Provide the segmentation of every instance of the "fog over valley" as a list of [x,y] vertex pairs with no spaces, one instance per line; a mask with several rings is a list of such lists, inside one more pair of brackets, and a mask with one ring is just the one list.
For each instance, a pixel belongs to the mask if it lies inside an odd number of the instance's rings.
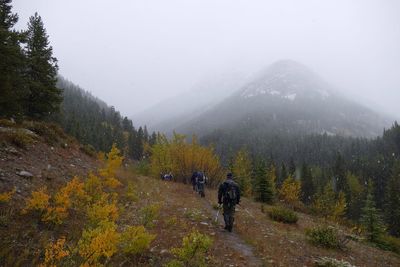
[[[314,71],[341,93],[353,100],[394,118],[399,118],[400,107],[397,103],[400,97],[400,18],[397,12],[400,8],[400,2],[392,0],[382,1],[213,1],[67,1],[39,0],[35,1],[16,0],[12,3],[20,19],[16,28],[24,28],[30,15],[37,11],[42,17],[54,49],[54,54],[59,60],[60,74],[116,108],[126,115],[143,121],[145,113],[159,103],[169,99],[170,105],[161,112],[165,115],[192,106],[191,91],[200,91],[209,83],[215,82],[212,94],[198,95],[198,101],[210,105],[229,96],[261,71],[278,60],[289,59],[303,64]],[[181,99],[177,104],[170,101],[177,98]],[[198,114],[198,110],[189,110],[193,114]],[[223,81],[224,85],[217,85]]]

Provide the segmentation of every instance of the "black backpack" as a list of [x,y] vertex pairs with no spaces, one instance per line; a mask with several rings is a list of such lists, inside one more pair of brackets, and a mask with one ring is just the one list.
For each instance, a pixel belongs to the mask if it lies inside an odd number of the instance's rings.
[[206,182],[203,180],[205,180],[204,178],[204,174],[202,172],[198,172],[197,176],[198,180],[198,182],[202,183]]
[[237,202],[237,192],[236,187],[234,184],[226,182],[225,190],[224,195],[224,201],[225,203],[235,205]]

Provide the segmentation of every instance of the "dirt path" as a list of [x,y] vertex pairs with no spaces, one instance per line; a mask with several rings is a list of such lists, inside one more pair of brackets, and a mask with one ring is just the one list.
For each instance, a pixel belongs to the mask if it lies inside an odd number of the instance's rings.
[[[254,248],[249,245],[236,233],[234,231],[230,233],[222,229],[224,225],[223,215],[221,210],[218,217],[218,227],[222,228],[219,232],[220,237],[224,240],[224,243],[229,244],[230,248],[243,256],[247,266],[262,266],[263,264],[261,260],[254,254]],[[217,211],[213,209],[212,205],[208,199],[203,199],[204,206],[211,215],[213,219],[216,217]]]

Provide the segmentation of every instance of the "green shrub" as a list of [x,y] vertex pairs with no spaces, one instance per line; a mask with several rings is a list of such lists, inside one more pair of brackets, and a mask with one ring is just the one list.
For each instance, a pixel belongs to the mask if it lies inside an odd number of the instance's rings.
[[196,209],[187,209],[186,211],[185,209],[184,216],[187,218],[193,221],[195,221],[199,222],[203,220],[203,215],[201,211]]
[[194,231],[187,236],[183,238],[182,245],[180,248],[173,248],[171,251],[177,259],[173,260],[165,265],[168,267],[189,266],[194,267],[200,267],[207,266],[206,258],[206,254],[210,248],[213,242],[211,238],[198,232],[199,231]]
[[296,223],[298,221],[298,217],[296,213],[289,209],[281,207],[274,207],[268,212],[269,216],[272,220],[285,223],[292,224]]
[[332,227],[322,226],[320,226],[315,228],[309,229],[306,230],[306,235],[309,241],[313,244],[317,246],[321,246],[327,248],[332,248],[336,249],[342,247],[339,236],[337,230]]
[[80,146],[80,150],[87,155],[93,158],[96,158],[97,157],[97,153],[95,149],[92,145],[88,144],[85,144]]
[[4,136],[4,140],[6,140],[12,144],[20,148],[25,149],[31,144],[34,142],[34,139],[32,135],[21,129],[17,129],[14,131],[10,131],[3,134]]
[[17,124],[13,122],[13,121],[5,119],[0,119],[0,127],[15,127],[16,125]]
[[325,257],[321,257],[323,258],[318,259],[315,261],[315,265],[319,267],[355,267],[355,266],[346,261],[342,260],[338,260],[333,258]]
[[120,241],[120,247],[124,253],[134,255],[141,254],[146,251],[149,247],[151,243],[155,238],[156,236],[147,232],[143,226],[130,226],[121,234]]
[[24,122],[24,126],[35,133],[44,138],[45,141],[49,144],[54,144],[58,142],[59,142],[60,138],[64,139],[68,138],[67,137],[61,128],[61,127],[56,124],[43,122],[29,121],[31,122]]
[[375,241],[376,246],[384,250],[395,252],[395,253],[400,254],[400,238],[398,238],[388,235],[383,235]]
[[160,205],[158,204],[153,204],[144,207],[140,210],[140,214],[141,222],[145,227],[152,227],[154,226],[153,222],[159,215]]
[[138,162],[135,166],[135,172],[140,175],[147,176],[149,176],[150,172],[150,164],[146,161],[145,160]]
[[138,194],[134,185],[130,180],[128,183],[127,190],[125,195],[128,200],[134,202],[138,201],[139,197],[138,198]]

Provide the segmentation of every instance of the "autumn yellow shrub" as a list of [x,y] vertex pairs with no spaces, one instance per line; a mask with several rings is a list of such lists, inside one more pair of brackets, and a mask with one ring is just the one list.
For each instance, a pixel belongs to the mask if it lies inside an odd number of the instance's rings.
[[280,199],[284,201],[287,204],[293,207],[299,202],[300,195],[301,191],[301,183],[290,176],[286,179],[285,179],[283,183],[279,192]]
[[116,221],[119,215],[117,204],[115,200],[109,199],[109,194],[105,193],[103,193],[103,198],[102,196],[101,200],[95,202],[87,207],[87,214],[89,222],[92,225],[96,225],[101,222],[104,221],[109,221],[113,222]]
[[143,226],[129,226],[121,235],[120,241],[120,245],[123,252],[127,254],[134,254],[132,255],[140,254],[147,250],[154,239],[155,239],[156,235],[151,234],[147,232]]
[[169,267],[182,266],[187,266],[200,267],[207,266],[206,258],[206,254],[212,245],[213,241],[209,236],[202,234],[197,231],[195,231],[184,237],[182,241],[182,246],[179,248],[174,248],[170,251],[178,258],[170,262],[165,266]]
[[117,148],[115,144],[114,143],[111,150],[107,155],[106,157],[105,168],[99,170],[100,175],[105,178],[104,184],[109,187],[111,188],[115,188],[121,185],[123,185],[114,177],[116,176],[116,172],[120,167],[122,163],[123,158],[120,154],[120,152],[118,148]]
[[84,263],[89,266],[93,266],[99,265],[104,258],[110,258],[117,252],[120,235],[117,231],[117,225],[113,222],[103,221],[96,228],[92,229],[87,229],[83,231],[82,236],[78,243],[78,254],[81,256]]
[[85,182],[84,185],[84,189],[87,194],[89,198],[89,200],[94,201],[100,198],[102,194],[103,190],[103,187],[101,179],[97,176],[92,173],[89,173],[88,177]]
[[125,195],[127,199],[133,202],[139,201],[138,200],[138,195],[135,188],[134,184],[132,182],[128,182],[127,190]]
[[15,193],[16,192],[16,188],[14,186],[14,189],[8,192],[0,193],[0,204],[3,203],[8,203],[10,201],[12,197]]
[[65,236],[60,238],[56,242],[52,242],[47,245],[45,251],[45,259],[44,263],[43,263],[38,266],[45,267],[55,267],[60,264],[61,260],[70,255],[70,253],[67,249],[65,244],[66,240]]
[[24,211],[21,212],[26,213],[29,211],[35,211],[44,212],[49,206],[49,201],[50,197],[47,192],[47,187],[43,187],[36,191],[33,191],[30,198],[26,200],[26,207],[22,210]]

